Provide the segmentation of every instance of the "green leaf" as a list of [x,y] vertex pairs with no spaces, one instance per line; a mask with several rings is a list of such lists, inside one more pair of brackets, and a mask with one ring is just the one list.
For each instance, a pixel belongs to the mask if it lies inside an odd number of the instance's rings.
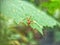
[[[58,22],[49,16],[45,13],[43,11],[39,10],[31,4],[30,4],[27,2],[19,0],[13,0],[15,1],[11,0],[2,0],[4,1],[1,0],[1,12],[8,20],[8,18],[13,19],[18,25],[19,23],[19,22],[23,21],[24,23],[24,20],[28,20],[26,19],[29,18],[31,15],[32,19],[31,20],[34,24],[31,23],[31,27],[37,29],[41,34],[42,32],[43,25],[44,26],[52,27],[58,23]],[[25,22],[25,24],[26,23],[28,22]]]
[[60,0],[50,0],[53,1],[60,2]]

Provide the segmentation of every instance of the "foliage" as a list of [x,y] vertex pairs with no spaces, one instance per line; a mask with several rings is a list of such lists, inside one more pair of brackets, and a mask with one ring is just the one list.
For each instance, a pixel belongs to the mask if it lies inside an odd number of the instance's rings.
[[[48,27],[52,27],[58,24],[60,24],[55,20],[52,17],[48,16],[47,14],[40,10],[38,10],[36,7],[33,6],[32,4],[30,4],[27,2],[26,1],[22,1],[22,0],[15,0],[13,1],[13,0],[1,0],[1,4],[0,5],[1,5],[1,10],[0,11],[4,18],[6,18],[6,23],[5,23],[5,20],[4,23],[2,23],[0,24],[1,25],[1,24],[7,24],[5,25],[5,28],[8,28],[6,29],[7,31],[10,32],[11,35],[10,35],[9,40],[17,40],[17,39],[21,39],[24,40],[25,42],[29,42],[30,41],[30,43],[32,43],[31,40],[34,42],[34,40],[32,36],[33,36],[32,30],[31,32],[29,31],[29,33],[27,33],[28,34],[28,36],[25,36],[25,34],[22,34],[21,30],[19,33],[18,29],[14,28],[15,26],[18,26],[22,28],[23,33],[25,33],[25,31],[28,31],[25,29],[27,26],[30,26],[34,30],[36,29],[39,33],[43,34],[42,30],[45,25],[45,27],[48,26]],[[2,30],[5,32],[5,29],[2,28]],[[4,34],[3,35],[5,35],[6,38],[6,35]],[[4,25],[2,25],[3,27]],[[9,36],[9,33],[8,33]],[[1,17],[0,18],[1,19]],[[21,23],[21,22],[23,22]],[[22,23],[24,23],[22,24]],[[1,26],[0,26],[1,27]],[[24,29],[23,29],[24,28]],[[2,36],[1,37],[2,37]]]
[[52,2],[47,2],[43,4],[42,3],[42,7],[48,8],[47,9],[47,10],[50,14],[54,14],[54,12],[56,9],[60,9],[60,5],[59,7],[60,3],[60,2],[54,1],[50,1]]

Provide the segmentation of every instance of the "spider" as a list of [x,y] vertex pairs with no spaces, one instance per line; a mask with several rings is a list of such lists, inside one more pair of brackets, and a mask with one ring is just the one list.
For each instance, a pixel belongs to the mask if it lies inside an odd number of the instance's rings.
[[31,19],[31,15],[28,19],[27,17],[27,23],[29,26],[32,22]]

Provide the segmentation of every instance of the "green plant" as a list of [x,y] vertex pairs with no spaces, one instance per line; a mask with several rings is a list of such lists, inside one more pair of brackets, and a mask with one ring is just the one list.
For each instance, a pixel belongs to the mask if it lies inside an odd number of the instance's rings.
[[[43,29],[43,27],[49,26],[48,27],[52,27],[56,25],[60,25],[59,22],[56,21],[56,20],[54,20],[52,17],[49,16],[45,13],[43,11],[38,10],[36,7],[34,7],[32,4],[29,4],[28,2],[25,1],[22,1],[22,0],[15,0],[13,1],[13,0],[1,0],[1,4],[0,5],[1,5],[1,11],[0,12],[1,12],[1,15],[4,15],[2,17],[6,18],[6,20],[4,22],[6,21],[6,23],[2,23],[7,25],[6,27],[8,32],[9,30],[10,34],[8,33],[8,35],[10,35],[10,37],[8,36],[9,38],[10,42],[11,40],[14,41],[15,40],[21,39],[24,40],[25,42],[28,42],[26,43],[27,44],[27,43],[34,44],[34,42],[35,41],[33,36],[34,36],[33,32],[34,32],[35,29],[37,32],[41,33],[43,35],[43,30],[42,29]],[[29,27],[30,28],[30,31],[28,31],[26,30],[26,27],[31,26]],[[28,36],[25,36],[26,33],[24,32],[27,31]],[[21,28],[24,28],[24,29],[22,29],[23,32],[21,32]],[[22,45],[24,45],[25,43],[21,42]],[[19,28],[16,29],[16,26],[18,26]],[[18,31],[19,29],[20,28],[20,32]],[[3,29],[3,31],[6,32],[4,31],[5,29]],[[32,32],[31,30],[33,30]],[[4,26],[4,25],[1,25]],[[20,28],[20,27],[22,27]],[[33,28],[31,29],[31,28]],[[28,32],[30,32],[28,33]],[[32,42],[33,41],[33,43]],[[30,27],[31,27],[31,28]],[[5,34],[4,34],[5,35]],[[32,40],[33,39],[33,40]],[[31,40],[32,40],[32,41]],[[20,43],[20,42],[19,42]]]

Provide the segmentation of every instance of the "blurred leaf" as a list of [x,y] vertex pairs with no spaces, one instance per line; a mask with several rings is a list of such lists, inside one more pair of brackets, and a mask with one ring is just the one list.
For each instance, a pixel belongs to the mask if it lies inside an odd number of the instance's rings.
[[35,40],[33,39],[34,37],[33,32],[31,30],[29,33],[28,31],[28,36],[29,40]]
[[58,0],[55,1],[45,2],[40,5],[40,7],[46,10],[49,14],[53,15],[55,10],[58,8],[59,10],[60,8],[60,1],[56,1]]
[[1,5],[1,13],[7,18],[13,19],[18,25],[19,23],[19,22],[23,21],[23,23],[25,19],[26,21],[28,17],[29,19],[30,15],[32,17],[31,21],[34,23],[34,27],[32,23],[31,22],[31,27],[37,29],[41,34],[42,32],[43,25],[44,26],[52,27],[57,24],[58,24],[58,22],[49,16],[45,13],[40,10],[37,9],[32,5],[27,2],[19,0],[13,0],[15,1],[11,0],[2,0],[4,1],[0,1],[2,2]]
[[50,0],[53,1],[60,2],[60,0]]
[[54,13],[54,17],[59,21],[60,21],[60,9],[56,9]]
[[7,32],[7,28],[6,21],[4,17],[4,15],[3,17],[0,13],[0,45],[9,45],[9,41]]

